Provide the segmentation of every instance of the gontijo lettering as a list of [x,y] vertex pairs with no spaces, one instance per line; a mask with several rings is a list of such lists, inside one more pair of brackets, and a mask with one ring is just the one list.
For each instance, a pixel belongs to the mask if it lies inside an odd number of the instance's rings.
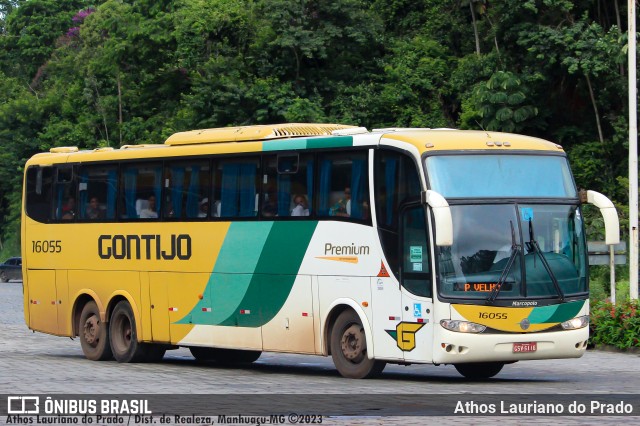
[[172,259],[186,260],[190,259],[192,251],[191,246],[191,237],[187,234],[171,234],[168,241],[158,234],[146,234],[134,235],[100,235],[98,239],[98,254],[101,259],[119,259],[174,260]]

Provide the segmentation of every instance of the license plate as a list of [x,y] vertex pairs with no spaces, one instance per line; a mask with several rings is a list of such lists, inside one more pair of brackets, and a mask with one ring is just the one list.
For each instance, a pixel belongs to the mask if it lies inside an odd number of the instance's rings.
[[513,343],[513,353],[525,353],[536,352],[537,348],[537,342],[525,342],[523,343]]

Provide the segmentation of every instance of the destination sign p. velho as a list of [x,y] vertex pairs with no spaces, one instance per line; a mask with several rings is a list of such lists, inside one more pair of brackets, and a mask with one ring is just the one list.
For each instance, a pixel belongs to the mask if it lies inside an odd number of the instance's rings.
[[[468,283],[454,283],[454,291],[467,292],[491,292],[498,284],[494,282],[470,282]],[[511,291],[513,286],[512,282],[504,282],[502,285],[501,291]]]

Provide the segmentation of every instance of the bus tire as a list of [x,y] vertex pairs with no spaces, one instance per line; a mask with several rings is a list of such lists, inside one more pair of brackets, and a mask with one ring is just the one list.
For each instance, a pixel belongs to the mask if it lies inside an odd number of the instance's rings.
[[135,319],[130,305],[125,299],[116,305],[111,315],[109,323],[109,334],[113,355],[116,360],[121,363],[128,363],[143,362],[148,360],[150,345],[138,342]]
[[89,301],[84,306],[81,312],[78,327],[78,332],[83,352],[86,358],[95,361],[100,361],[112,359],[113,357],[109,339],[108,324],[101,321],[99,309],[94,301]]
[[367,355],[366,337],[364,329],[358,316],[353,310],[349,309],[341,313],[337,318],[331,330],[330,348],[334,364],[339,373],[344,377],[358,379],[375,377],[380,374],[386,365],[383,361],[369,359]]
[[505,364],[500,362],[484,362],[480,363],[474,363],[454,364],[454,366],[459,373],[468,379],[477,380],[487,379],[495,376],[501,371]]

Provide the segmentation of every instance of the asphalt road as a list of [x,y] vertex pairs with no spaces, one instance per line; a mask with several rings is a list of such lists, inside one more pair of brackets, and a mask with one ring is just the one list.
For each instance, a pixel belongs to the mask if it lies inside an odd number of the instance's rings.
[[[325,404],[350,405],[356,408],[366,402],[371,406],[379,406],[366,415],[356,409],[353,416],[338,415],[324,418],[323,424],[464,424],[515,423],[612,424],[640,420],[640,355],[589,350],[581,359],[529,361],[508,365],[494,379],[478,382],[469,382],[462,378],[452,366],[419,365],[403,366],[389,365],[378,380],[353,380],[341,378],[335,370],[330,358],[313,356],[264,353],[255,364],[239,368],[197,363],[186,349],[169,351],[161,364],[119,364],[115,362],[91,362],[83,357],[79,341],[32,332],[26,328],[23,317],[21,282],[0,283],[0,395],[26,394],[123,395],[182,395],[195,394],[232,396],[231,404],[241,414],[240,409],[261,403],[270,404],[269,395],[287,394],[290,407],[303,407],[317,400]],[[635,394],[627,399],[633,406],[635,418],[570,416],[565,409],[563,417],[528,416],[524,417],[469,417],[459,413],[439,417],[401,416],[403,410],[410,414],[426,414],[414,406],[417,400],[431,401],[432,406],[446,406],[449,401],[465,402],[486,398],[491,404],[521,394],[531,394],[540,401],[547,397],[567,398],[576,395],[578,400],[588,405],[591,400],[613,394]],[[134,424],[133,418],[127,418],[123,423]],[[11,419],[0,418],[0,424]]]

